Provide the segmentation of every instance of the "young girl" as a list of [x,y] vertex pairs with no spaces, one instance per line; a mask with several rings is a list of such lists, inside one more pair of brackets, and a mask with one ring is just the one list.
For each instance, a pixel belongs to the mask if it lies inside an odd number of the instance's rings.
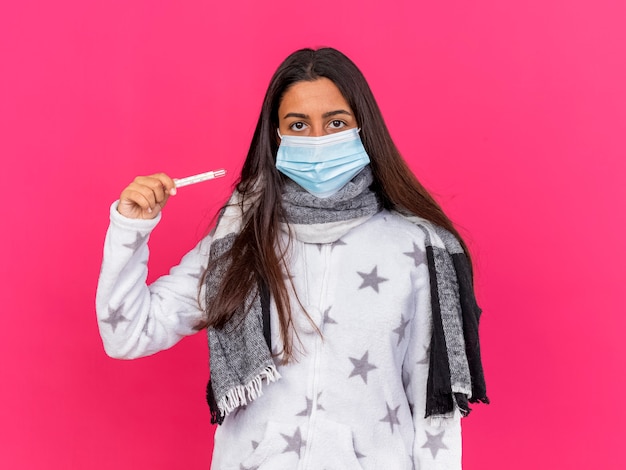
[[469,412],[468,401],[487,401],[478,345],[478,309],[473,296],[471,265],[461,238],[439,206],[411,173],[394,144],[363,75],[347,57],[332,48],[297,50],[282,63],[272,78],[235,192],[220,214],[216,227],[167,274],[147,287],[148,240],[169,197],[176,193],[175,182],[165,173],[135,178],[112,206],[97,294],[97,311],[103,344],[109,356],[127,359],[149,355],[170,347],[184,337],[208,327],[211,368],[207,394],[213,421],[222,425],[216,430],[212,469],[461,469],[461,416]]

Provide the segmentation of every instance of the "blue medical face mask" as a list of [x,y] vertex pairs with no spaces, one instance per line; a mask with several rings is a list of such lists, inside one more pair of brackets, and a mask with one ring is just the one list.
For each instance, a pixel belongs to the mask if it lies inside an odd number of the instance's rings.
[[360,129],[354,128],[345,131],[318,137],[291,136],[291,135],[282,136],[277,155],[276,162],[277,169],[312,194],[320,198],[326,198],[336,193],[364,168],[370,161],[368,156],[359,136]]

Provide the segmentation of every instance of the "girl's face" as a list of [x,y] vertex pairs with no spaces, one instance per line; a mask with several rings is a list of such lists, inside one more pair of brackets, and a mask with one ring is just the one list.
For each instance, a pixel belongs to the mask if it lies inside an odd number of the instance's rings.
[[285,93],[279,106],[278,113],[280,134],[317,137],[342,131],[357,127],[357,123],[352,110],[339,90],[333,82],[326,78],[320,78],[314,81],[300,81],[291,86]]

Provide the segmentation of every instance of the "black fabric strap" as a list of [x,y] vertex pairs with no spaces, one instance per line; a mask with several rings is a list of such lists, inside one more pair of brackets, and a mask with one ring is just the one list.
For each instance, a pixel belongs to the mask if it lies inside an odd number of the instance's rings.
[[453,397],[451,392],[450,371],[443,328],[442,323],[438,288],[436,280],[436,273],[433,250],[429,245],[426,249],[427,263],[431,280],[430,284],[433,326],[430,348],[429,371],[427,382],[427,394],[425,418],[434,415],[442,415],[448,413],[454,409]]
[[210,409],[211,415],[211,424],[216,424],[220,425],[224,422],[224,417],[219,411],[213,390],[212,384],[212,380],[209,380],[206,387],[206,399]]
[[457,277],[459,281],[460,300],[463,322],[463,330],[464,334],[467,359],[472,379],[472,393],[469,401],[472,403],[482,402],[483,403],[490,403],[486,393],[486,388],[480,352],[479,333],[479,320],[482,312],[476,301],[473,286],[471,268],[468,258],[465,254],[453,254],[452,257]]

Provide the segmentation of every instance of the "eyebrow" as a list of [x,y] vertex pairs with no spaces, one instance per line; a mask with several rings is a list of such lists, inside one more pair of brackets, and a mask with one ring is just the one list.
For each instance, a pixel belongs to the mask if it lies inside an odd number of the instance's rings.
[[[323,114],[321,118],[326,118],[331,117],[337,115],[344,114],[349,116],[353,116],[348,111],[341,109],[338,110],[330,111]],[[300,113],[296,113],[290,112],[292,113],[288,113],[284,116],[284,120],[285,119],[292,117],[304,119],[308,119],[311,117],[307,115]]]

